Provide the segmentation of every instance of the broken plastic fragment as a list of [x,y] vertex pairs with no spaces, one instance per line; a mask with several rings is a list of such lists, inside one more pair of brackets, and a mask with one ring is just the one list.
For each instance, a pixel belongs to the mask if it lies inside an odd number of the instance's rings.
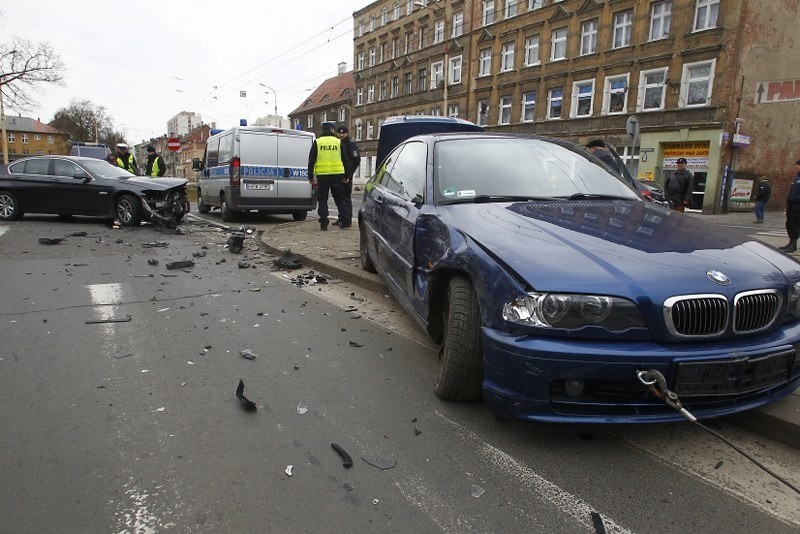
[[248,411],[255,411],[257,408],[256,404],[248,399],[244,395],[244,385],[243,380],[240,380],[236,390],[236,396],[240,401],[241,405]]
[[194,267],[195,264],[194,261],[188,260],[180,261],[168,263],[166,264],[166,268],[169,270],[181,269]]
[[343,467],[348,468],[352,467],[353,463],[351,457],[342,447],[335,443],[331,443],[331,447],[339,454],[343,461]]
[[472,485],[472,489],[471,493],[473,497],[477,498],[481,497],[484,493],[485,491],[481,486],[477,485]]
[[165,411],[165,407],[161,407],[155,410],[153,411],[156,412],[163,412]]
[[378,499],[374,499],[372,502],[373,505],[377,505],[380,501]]
[[364,301],[364,298],[361,297],[356,295],[354,292],[351,292],[350,296],[351,300],[362,302]]
[[303,402],[299,402],[296,410],[299,415],[307,414],[308,408]]
[[249,349],[246,349],[242,351],[241,350],[240,354],[243,358],[251,360],[255,360],[258,356]]
[[152,266],[155,266],[159,264],[159,260],[150,258],[152,259],[148,259],[147,263]]
[[55,245],[59,243],[65,239],[63,238],[49,238],[41,237],[37,239],[40,244],[51,245]]
[[363,347],[364,345],[358,343],[353,341],[350,341],[349,343],[351,347]]
[[285,472],[290,478],[292,475],[293,465],[287,465],[286,470],[285,468]]
[[395,467],[397,461],[393,458],[377,459],[370,459],[362,457],[361,459],[367,463],[373,466],[382,470],[386,470]]

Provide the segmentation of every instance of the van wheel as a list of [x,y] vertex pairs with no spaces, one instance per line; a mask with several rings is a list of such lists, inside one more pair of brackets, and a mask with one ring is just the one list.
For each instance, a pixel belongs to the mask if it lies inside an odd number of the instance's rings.
[[210,213],[211,209],[204,201],[201,194],[200,190],[198,188],[197,193],[197,206],[199,214],[205,214]]
[[437,396],[445,400],[456,401],[480,401],[482,397],[483,369],[481,339],[481,326],[480,311],[476,293],[469,279],[464,276],[457,275],[450,279],[442,308],[442,318],[443,340],[439,355],[439,367],[436,372],[434,383],[434,390]]
[[221,198],[220,207],[221,220],[225,222],[230,222],[234,221],[235,216],[235,212],[229,208],[226,199],[223,195]]
[[295,221],[305,221],[307,217],[307,212],[305,211],[296,211],[292,213],[293,219]]

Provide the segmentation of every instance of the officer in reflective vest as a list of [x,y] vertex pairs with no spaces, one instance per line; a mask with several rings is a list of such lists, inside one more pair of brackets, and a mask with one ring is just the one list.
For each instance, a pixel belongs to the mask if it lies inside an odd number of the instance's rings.
[[333,122],[323,122],[322,127],[322,132],[313,143],[309,155],[308,174],[310,181],[317,180],[317,190],[318,212],[321,231],[327,230],[329,220],[328,197],[329,191],[333,197],[338,209],[342,212],[343,194],[343,186],[345,178],[345,156],[342,151],[341,140],[335,135]]
[[166,172],[166,165],[162,157],[156,153],[155,147],[149,144],[146,149],[147,153],[147,157],[145,175],[149,177],[162,177]]
[[128,145],[124,143],[118,143],[116,146],[117,155],[116,160],[118,166],[136,175],[139,174],[135,158],[128,150]]

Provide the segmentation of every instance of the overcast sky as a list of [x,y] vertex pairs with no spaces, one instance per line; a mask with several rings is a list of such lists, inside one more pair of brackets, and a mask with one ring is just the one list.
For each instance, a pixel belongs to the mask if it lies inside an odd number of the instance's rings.
[[277,114],[286,117],[323,81],[337,74],[337,64],[343,60],[352,71],[353,55],[353,12],[372,3],[367,0],[173,0],[125,2],[86,0],[4,0],[0,9],[0,41],[7,43],[14,35],[37,42],[46,41],[55,49],[66,66],[63,86],[46,86],[35,98],[39,105],[31,110],[5,109],[8,114],[20,114],[49,122],[56,111],[74,100],[88,100],[107,109],[117,129],[125,131],[130,143],[166,134],[166,121],[180,111],[194,111],[223,128],[237,124],[241,117],[252,123],[256,118],[274,113],[276,101],[271,89],[277,92]]

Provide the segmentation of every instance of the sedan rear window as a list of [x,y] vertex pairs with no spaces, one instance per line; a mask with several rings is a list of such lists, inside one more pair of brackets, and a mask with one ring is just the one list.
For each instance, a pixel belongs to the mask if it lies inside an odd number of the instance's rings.
[[10,166],[9,171],[11,173],[26,174],[36,174],[47,175],[49,164],[51,160],[49,159],[33,159],[24,161]]
[[639,197],[617,177],[579,152],[551,141],[539,139],[474,138],[439,141],[436,145],[434,156],[435,164],[435,191],[437,202],[464,201],[479,197],[578,198],[585,196],[613,197],[634,200]]

